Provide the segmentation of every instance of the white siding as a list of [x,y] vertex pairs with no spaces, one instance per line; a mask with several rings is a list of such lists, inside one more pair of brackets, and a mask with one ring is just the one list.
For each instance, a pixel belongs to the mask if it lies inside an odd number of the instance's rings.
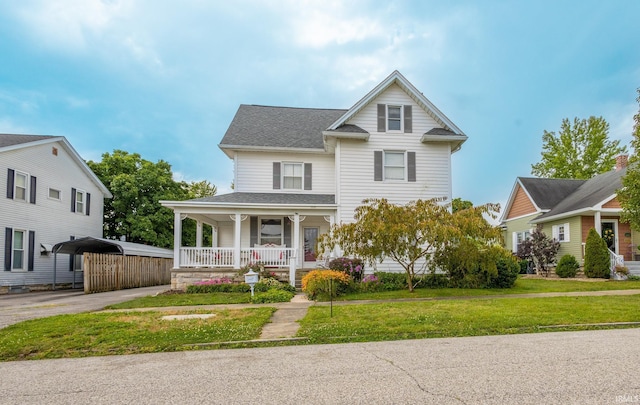
[[[53,279],[53,254],[41,255],[40,243],[52,245],[69,239],[72,234],[75,238],[87,236],[102,237],[103,211],[103,195],[98,187],[86,175],[65,150],[61,144],[56,142],[9,151],[0,153],[0,246],[1,258],[0,285],[39,284],[50,284]],[[35,231],[34,271],[4,271],[5,243],[5,227]],[[27,173],[37,178],[37,186],[36,205],[6,198],[7,182],[7,172],[9,168]],[[71,212],[71,187],[91,193],[90,216]],[[71,282],[73,275],[69,270],[69,255],[58,255],[57,272],[57,282]],[[61,191],[60,201],[48,198],[48,191],[50,187]],[[52,147],[57,148],[57,157],[52,152]]]
[[[334,155],[324,154],[292,153],[238,152],[236,156],[235,191],[242,192],[266,192],[320,194],[335,194]],[[296,162],[312,164],[312,190],[273,190],[273,162]]]
[[[340,174],[340,222],[352,222],[354,209],[361,204],[364,198],[387,198],[392,202],[402,204],[413,200],[440,197],[451,198],[451,177],[450,146],[446,143],[420,143],[421,136],[430,129],[439,125],[401,89],[397,85],[393,85],[354,117],[349,123],[357,125],[371,133],[369,141],[341,140],[339,156]],[[416,152],[416,182],[400,181],[374,181],[374,151],[382,150],[411,151]],[[413,133],[377,133],[377,104],[413,105]]]

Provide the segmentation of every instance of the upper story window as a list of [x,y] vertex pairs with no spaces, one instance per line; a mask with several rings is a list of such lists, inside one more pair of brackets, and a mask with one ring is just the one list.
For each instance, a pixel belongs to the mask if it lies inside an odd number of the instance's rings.
[[412,105],[395,105],[377,104],[377,132],[397,132],[412,133]]
[[17,200],[26,201],[27,195],[27,183],[28,175],[24,173],[19,172],[15,171],[15,184],[14,199]]
[[301,190],[303,185],[303,163],[286,163],[286,162],[281,165],[283,166],[282,175],[283,189],[290,189]]
[[71,212],[74,212],[87,215],[90,215],[90,199],[91,195],[88,192],[74,188],[71,188]]
[[384,169],[383,171],[385,180],[405,180],[405,153],[396,151],[384,151]]
[[61,191],[56,189],[50,188],[48,190],[48,197],[51,199],[57,200],[61,200]]
[[312,190],[312,163],[286,162],[273,162],[273,189],[276,190],[280,189],[291,190]]
[[7,198],[19,201],[28,202],[32,204],[36,203],[36,176],[31,176],[27,173],[8,168],[7,175],[7,187],[6,191]]
[[401,131],[401,115],[402,106],[387,106],[387,127],[389,131]]

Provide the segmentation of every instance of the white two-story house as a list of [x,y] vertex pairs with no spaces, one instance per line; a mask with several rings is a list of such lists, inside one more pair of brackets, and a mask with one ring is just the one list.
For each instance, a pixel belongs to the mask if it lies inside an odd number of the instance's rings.
[[[396,70],[349,109],[292,108],[241,104],[219,146],[234,163],[234,192],[186,201],[163,201],[162,205],[172,208],[175,214],[174,268],[239,268],[247,263],[260,261],[269,266],[293,266],[298,269],[316,267],[315,244],[319,234],[329,231],[331,224],[353,222],[355,209],[365,198],[384,197],[394,203],[404,204],[412,200],[445,197],[450,202],[452,193],[451,155],[461,147],[468,137],[402,75]],[[197,221],[197,247],[181,247],[181,220],[188,217]],[[213,231],[213,247],[202,247],[202,223],[211,224]],[[377,270],[394,270],[393,263],[385,261]]]
[[[0,276],[0,287],[7,287],[52,284],[54,268],[54,255],[50,252],[56,243],[87,236],[101,238],[103,233],[103,199],[113,197],[64,137],[50,136],[0,134],[0,189],[3,194],[0,199],[0,254],[3,266]],[[75,270],[79,270],[82,262],[69,255],[59,255],[57,259],[57,283],[73,282]]]

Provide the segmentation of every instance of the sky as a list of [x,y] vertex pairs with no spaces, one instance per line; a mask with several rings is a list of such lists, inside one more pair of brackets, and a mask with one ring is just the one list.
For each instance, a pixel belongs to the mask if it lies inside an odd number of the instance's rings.
[[543,131],[558,131],[563,118],[603,116],[610,125],[609,138],[628,146],[638,105],[636,90],[640,85],[640,2],[632,0],[440,1],[335,1],[93,0],[25,0],[0,3],[0,133],[11,133],[65,136],[85,160],[99,161],[103,153],[121,149],[155,162],[161,159],[171,163],[176,179],[190,181],[209,180],[222,193],[231,192],[233,165],[217,146],[240,104],[348,109],[397,68],[402,74],[470,138],[452,158],[453,195],[476,203],[506,202],[517,176],[531,176],[531,165],[540,161]]

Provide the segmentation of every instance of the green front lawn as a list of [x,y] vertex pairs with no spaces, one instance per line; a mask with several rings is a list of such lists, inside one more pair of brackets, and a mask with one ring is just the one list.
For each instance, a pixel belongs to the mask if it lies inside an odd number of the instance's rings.
[[[306,317],[302,320],[298,336],[309,337],[312,343],[324,343],[392,340],[414,338],[453,337],[526,333],[555,330],[539,327],[554,325],[624,322],[640,322],[640,290],[639,295],[625,296],[532,298],[514,298],[463,300],[424,301],[334,306],[331,318],[329,306],[315,306],[310,308]],[[595,329],[599,327],[573,327],[560,328],[560,330]]]
[[368,293],[353,293],[338,297],[337,300],[349,300],[394,299],[417,298],[452,297],[484,296],[489,295],[516,294],[521,294],[555,292],[569,292],[615,290],[640,289],[640,281],[583,281],[556,279],[532,279],[519,277],[516,282],[514,288],[504,289],[479,289],[445,288],[436,289],[424,288],[416,288],[412,294],[407,290],[391,291]]
[[144,308],[156,307],[179,306],[214,305],[225,304],[234,304],[251,303],[251,293],[197,293],[193,294],[181,293],[173,294],[162,294],[155,296],[149,296],[137,298],[132,300],[112,305],[106,307],[106,309],[121,309]]
[[173,314],[202,313],[202,311],[92,313],[56,316],[23,322],[0,329],[0,361],[94,356],[174,351],[187,349],[182,345],[217,342],[241,341],[259,338],[263,325],[268,322],[275,309],[268,307],[247,309],[206,311],[206,313],[215,313],[214,317],[206,319],[174,320],[162,320],[161,316]]

